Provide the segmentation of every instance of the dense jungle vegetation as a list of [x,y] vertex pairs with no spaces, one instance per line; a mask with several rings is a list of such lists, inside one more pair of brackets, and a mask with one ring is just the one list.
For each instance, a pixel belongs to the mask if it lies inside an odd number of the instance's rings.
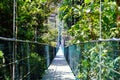
[[[65,48],[65,55],[68,62],[73,72],[76,76],[78,80],[119,80],[120,78],[120,42],[114,41],[109,41],[103,42],[105,41],[100,41],[98,40],[104,39],[116,39],[120,38],[120,1],[118,0],[63,0],[59,9],[60,14],[59,17],[64,23],[64,27],[67,31],[63,33],[64,38],[69,41],[66,41],[66,45],[71,45]],[[90,42],[93,40],[97,40],[97,41]]]
[[[57,15],[56,12],[57,7],[60,0],[0,0],[0,37],[3,39],[0,39],[0,80],[25,80],[29,79],[34,80],[32,79],[38,80],[36,79],[41,79],[42,75],[43,75],[44,71],[50,63],[55,55],[55,49],[53,46],[56,46],[56,42],[58,33],[57,31],[57,27],[55,27],[56,21],[55,23],[55,18],[53,20],[49,25],[49,21],[50,23],[49,17],[51,17],[51,14],[56,14],[54,17],[58,16]],[[14,13],[15,15],[15,25],[16,29],[15,34],[13,29],[14,25]],[[18,40],[25,40],[22,42],[18,41],[10,41],[13,40],[15,40],[15,38]],[[5,38],[8,39],[12,39],[10,40],[2,40]],[[23,42],[25,41],[31,41],[31,43],[27,42]],[[50,25],[53,24],[54,22],[54,24],[52,27],[52,29]],[[14,1],[16,1],[15,3],[15,7],[12,5],[14,5]],[[49,57],[47,58],[45,57],[49,55]],[[39,44],[34,42],[39,42]],[[15,14],[14,11],[14,7],[15,9]],[[41,43],[45,43],[46,44],[41,44]],[[47,62],[49,59],[49,63]],[[51,45],[53,45],[52,46],[48,46]]]
[[[54,29],[50,30],[49,31],[48,21],[48,17],[53,13],[55,13],[56,7],[59,4],[56,4],[60,1],[58,0],[16,0],[16,22],[17,30],[16,35],[17,33],[17,39],[28,40],[34,41],[36,37],[38,42],[42,42],[51,44],[49,42],[51,41],[56,42],[57,34],[57,30]],[[13,37],[13,1],[15,0],[9,1],[11,0],[0,0],[0,36],[2,37],[6,37],[10,38]],[[46,34],[46,36],[42,36],[45,34]],[[36,36],[37,35],[37,38]],[[52,37],[49,37],[50,36]]]
[[[67,47],[65,47],[65,56],[73,72],[78,80],[119,80],[120,78],[120,41],[112,41],[112,40],[120,38],[120,1],[118,0],[16,0],[16,21],[15,23],[17,28],[16,29],[16,35],[17,39],[23,40],[36,41],[41,43],[45,43],[49,44],[53,46],[56,46],[58,33],[57,28],[51,28],[51,27],[48,20],[50,16],[53,16],[50,14],[56,14],[59,18],[62,23],[63,21],[64,30],[62,34],[62,36],[66,43]],[[55,55],[55,50],[53,47],[46,45],[34,43],[24,43],[20,42],[16,43],[17,48],[16,49],[16,53],[18,54],[13,55],[13,52],[15,48],[13,42],[9,41],[0,40],[0,79],[11,80],[14,76],[14,72],[17,73],[15,76],[16,79],[30,79],[28,78],[35,79],[39,79],[42,77],[43,73],[46,68],[47,61],[50,62],[46,59],[47,58],[49,53],[50,57],[50,61],[53,61],[52,60]],[[13,37],[13,6],[14,0],[0,0],[0,37],[14,38]],[[56,21],[53,20],[54,26],[58,27],[59,23],[59,21],[56,25]],[[102,39],[113,39],[110,41],[98,41]],[[95,42],[91,42],[93,40],[99,40]],[[15,70],[11,70],[14,68],[15,66]]]
[[120,38],[120,34],[119,17],[120,13],[118,7],[120,6],[116,4],[115,0],[101,0],[101,21],[100,19],[100,0],[67,0],[63,0],[61,6],[59,10],[60,10],[60,14],[59,16],[61,20],[64,20],[64,25],[68,30],[68,35],[72,37],[70,41],[70,43],[75,43],[84,41],[97,40],[99,38],[100,34],[100,21],[101,23],[101,24],[102,30],[101,28],[102,35],[101,35],[103,39],[116,38]]

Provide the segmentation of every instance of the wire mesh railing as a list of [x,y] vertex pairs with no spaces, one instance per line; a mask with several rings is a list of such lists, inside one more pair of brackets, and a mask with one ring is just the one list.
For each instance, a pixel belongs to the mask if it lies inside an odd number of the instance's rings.
[[42,44],[35,42],[27,41],[17,40],[5,38],[0,38],[0,80],[36,80],[41,79],[44,72],[50,64],[52,60],[56,54],[56,48],[48,45]]
[[65,50],[65,55],[66,59],[72,70],[74,74],[78,80],[120,80],[120,40],[100,40],[96,41],[88,42],[72,45],[67,47],[65,47],[64,52]]

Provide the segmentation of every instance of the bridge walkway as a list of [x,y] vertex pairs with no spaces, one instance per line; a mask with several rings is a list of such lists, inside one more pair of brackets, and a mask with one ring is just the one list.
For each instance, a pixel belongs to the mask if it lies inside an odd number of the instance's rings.
[[55,58],[54,59],[52,63],[48,68],[48,70],[46,70],[45,74],[42,79],[43,80],[75,80],[75,77],[70,68],[68,64],[67,63],[66,59],[65,59],[63,51],[61,47],[60,47],[57,53]]

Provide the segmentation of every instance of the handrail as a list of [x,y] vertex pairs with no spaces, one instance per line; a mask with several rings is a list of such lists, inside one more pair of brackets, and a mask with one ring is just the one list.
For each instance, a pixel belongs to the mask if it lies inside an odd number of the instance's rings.
[[113,38],[109,39],[101,39],[89,41],[87,42],[98,42],[105,41],[103,42],[110,41],[120,41],[120,38]]
[[66,47],[73,45],[81,44],[91,42],[102,42],[115,41],[120,41],[120,38],[112,38],[108,39],[101,39],[88,41],[78,43],[72,44],[65,46]]
[[[85,78],[87,78],[82,75],[83,74],[86,76],[90,77],[92,77],[88,75],[92,75],[91,72],[92,69],[94,73],[95,72],[96,75],[93,75],[92,79],[93,78],[97,75],[97,76],[100,80],[100,76],[103,75],[104,75],[104,73],[107,73],[107,74],[104,76],[102,78],[106,76],[109,76],[105,78],[107,78],[111,77],[115,79],[117,78],[118,79],[117,75],[118,76],[120,76],[119,65],[120,67],[119,63],[119,59],[118,58],[120,57],[119,55],[120,51],[119,46],[120,48],[120,38],[113,38],[109,39],[100,39],[96,40],[88,41],[82,43],[82,42],[75,44],[70,45],[64,48],[65,52],[64,53],[65,57],[73,72],[75,76],[76,76],[80,78],[77,79],[84,79],[82,78],[83,77]],[[109,74],[113,73],[113,75],[109,75]],[[111,71],[110,72],[112,73],[108,73],[107,72]],[[103,70],[105,72],[103,73],[102,73]],[[79,77],[81,75],[83,76],[82,77]],[[89,72],[88,70],[90,70],[90,74]],[[98,65],[95,67],[93,66]],[[86,72],[83,71],[85,70]],[[98,71],[97,69],[98,67]],[[87,68],[89,69],[86,69]]]
[[36,41],[23,40],[16,39],[14,38],[10,38],[0,37],[0,40],[4,40],[8,41],[17,42],[30,43],[35,43],[45,45],[50,45],[45,43],[40,43]]
[[[56,50],[55,46],[52,46],[48,44],[42,43],[37,42],[37,41],[21,40],[13,38],[0,37],[0,45],[2,45],[1,47],[1,51],[5,54],[3,58],[0,59],[5,61],[0,64],[0,68],[4,70],[5,68],[5,71],[10,68],[14,70],[14,73],[12,72],[7,72],[13,75],[9,75],[7,76],[11,78],[10,79],[14,78],[11,76],[13,76],[17,79],[23,79],[29,77],[27,78],[33,77],[38,75],[33,75],[31,74],[35,74],[34,69],[34,65],[39,65],[38,64],[34,64],[34,61],[33,64],[31,60],[39,62],[41,66],[37,67],[38,66],[35,66],[36,70],[39,68],[40,68],[41,72],[39,73],[40,75],[38,76],[42,77],[42,75],[47,67],[49,66],[52,61],[55,56],[56,52]],[[0,79],[4,78],[4,73],[6,76],[6,74],[4,71],[3,73],[0,77]],[[34,55],[38,57],[35,57],[31,54],[36,54]],[[21,72],[20,74],[18,70],[22,71]],[[26,70],[24,70],[24,68],[27,69],[27,73]],[[22,73],[26,72],[25,73],[25,74]],[[14,74],[15,72],[17,74]],[[36,80],[38,78],[37,76]],[[4,62],[7,61],[9,62]],[[15,54],[14,52],[15,50]],[[8,54],[10,55],[7,55]],[[38,59],[40,60],[37,60]]]

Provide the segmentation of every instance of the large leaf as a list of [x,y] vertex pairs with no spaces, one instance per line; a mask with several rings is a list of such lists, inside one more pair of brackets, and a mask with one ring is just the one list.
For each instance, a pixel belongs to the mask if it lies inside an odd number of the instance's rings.
[[3,54],[4,55],[2,51],[0,51],[0,58],[3,58]]
[[85,0],[85,4],[86,2],[87,4],[91,2],[91,0]]

